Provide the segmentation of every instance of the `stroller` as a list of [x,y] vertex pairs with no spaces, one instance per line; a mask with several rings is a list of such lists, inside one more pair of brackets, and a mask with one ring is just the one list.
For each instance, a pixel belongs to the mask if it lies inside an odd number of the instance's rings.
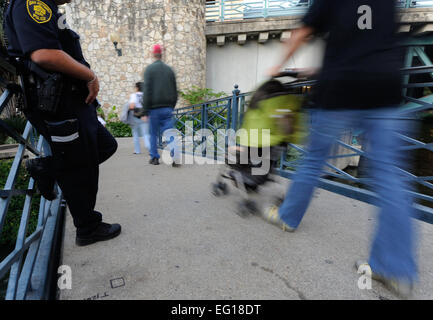
[[[302,88],[288,88],[281,82],[274,78],[261,85],[254,94],[244,115],[243,122],[235,143],[228,146],[225,158],[225,165],[220,169],[216,182],[212,184],[212,193],[216,196],[228,195],[229,191],[226,179],[231,180],[233,184],[241,193],[243,200],[239,203],[236,213],[243,217],[259,212],[253,197],[254,193],[258,193],[260,187],[269,182],[276,182],[272,177],[275,173],[277,164],[282,154],[287,152],[288,143],[299,143],[304,134],[304,116],[300,110],[303,104]],[[288,70],[282,73],[277,77],[297,77],[298,72]],[[263,139],[263,130],[269,130],[268,138]],[[264,161],[268,161],[267,170],[262,168]],[[283,200],[278,198],[274,202],[280,202]],[[301,81],[298,80],[290,84]]]

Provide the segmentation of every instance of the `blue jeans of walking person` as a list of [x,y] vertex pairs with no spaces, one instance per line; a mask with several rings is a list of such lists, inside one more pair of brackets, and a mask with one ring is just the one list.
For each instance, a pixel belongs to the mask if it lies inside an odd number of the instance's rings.
[[151,109],[149,114],[150,132],[150,154],[151,158],[159,159],[160,157],[158,150],[158,141],[159,133],[162,133],[168,141],[170,149],[171,149],[170,154],[174,161],[179,162],[179,151],[175,140],[176,132],[174,128],[173,112],[173,108],[169,107],[162,108]]
[[137,154],[141,154],[140,138],[142,138],[146,149],[150,150],[150,141],[149,128],[149,124],[148,122],[144,122],[140,119],[134,117],[134,123],[131,127],[133,137],[134,147],[134,153]]
[[366,156],[370,170],[369,175],[372,179],[372,186],[378,197],[378,205],[380,209],[378,225],[371,249],[369,263],[374,272],[388,278],[403,279],[412,282],[416,281],[417,275],[417,268],[414,255],[415,249],[415,233],[412,223],[412,200],[408,192],[409,184],[402,177],[397,168],[405,168],[407,164],[404,153],[398,150],[403,141],[394,133],[410,130],[410,121],[398,117],[395,109],[336,111],[317,110],[312,112],[312,125],[307,152],[303,161],[293,178],[293,182],[279,210],[280,218],[293,229],[298,227],[309,205],[312,195],[332,146],[344,130],[351,129],[362,129],[365,133],[365,137],[369,144]]

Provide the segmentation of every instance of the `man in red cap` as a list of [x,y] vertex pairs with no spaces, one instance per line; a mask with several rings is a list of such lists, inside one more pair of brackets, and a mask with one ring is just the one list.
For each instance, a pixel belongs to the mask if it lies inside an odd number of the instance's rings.
[[164,135],[170,138],[170,142],[172,147],[171,154],[173,158],[173,166],[179,166],[176,163],[178,159],[178,153],[173,142],[175,135],[173,131],[174,123],[172,115],[173,110],[176,105],[178,97],[176,79],[175,74],[172,69],[161,60],[163,49],[161,45],[157,44],[152,47],[152,55],[155,60],[152,64],[147,67],[144,74],[143,93],[143,108],[142,115],[145,117],[149,116],[150,130],[150,154],[151,158],[149,164],[158,165],[160,156],[157,149],[157,139],[161,131]]
[[159,59],[161,59],[162,55],[162,49],[161,45],[157,44],[155,45],[154,45],[152,49],[152,52],[155,56],[155,54],[160,55]]

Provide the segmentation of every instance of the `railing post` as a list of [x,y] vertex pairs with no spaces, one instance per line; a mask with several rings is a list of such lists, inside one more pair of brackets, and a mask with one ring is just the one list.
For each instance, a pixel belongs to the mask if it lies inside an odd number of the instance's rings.
[[267,18],[268,14],[268,12],[269,0],[264,0],[264,9],[263,14],[264,18]]
[[242,96],[241,96],[239,100],[240,102],[240,107],[239,124],[242,125],[243,121],[243,119],[245,111],[245,100],[246,100],[244,95]]
[[232,123],[231,128],[236,131],[237,131],[238,127],[238,117],[239,101],[239,97],[240,89],[239,91],[237,83],[234,87],[235,89],[233,90],[232,107]]
[[224,21],[225,9],[224,0],[220,0],[220,12],[221,10],[220,17],[220,21],[222,22]]
[[232,106],[232,98],[228,98],[227,102],[227,106],[226,123],[226,127],[225,129],[227,130],[231,128],[231,124]]
[[[203,129],[207,129],[207,103],[203,103],[205,104],[202,104],[201,116],[202,120],[201,118],[202,123],[201,124],[202,134],[204,134],[204,133]],[[202,137],[201,141],[202,145],[203,147],[206,142],[207,145],[207,137],[203,136]],[[206,150],[204,147],[202,150],[202,157],[206,157]]]

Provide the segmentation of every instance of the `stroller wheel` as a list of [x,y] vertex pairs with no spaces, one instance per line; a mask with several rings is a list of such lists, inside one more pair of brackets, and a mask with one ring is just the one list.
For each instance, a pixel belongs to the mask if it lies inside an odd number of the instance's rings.
[[251,214],[254,215],[258,213],[259,212],[257,208],[257,206],[255,202],[250,200],[244,200],[238,204],[237,214],[242,217],[244,218],[249,215]]
[[215,196],[220,197],[218,196],[226,195],[229,193],[227,184],[222,182],[220,182],[212,184],[212,192]]

